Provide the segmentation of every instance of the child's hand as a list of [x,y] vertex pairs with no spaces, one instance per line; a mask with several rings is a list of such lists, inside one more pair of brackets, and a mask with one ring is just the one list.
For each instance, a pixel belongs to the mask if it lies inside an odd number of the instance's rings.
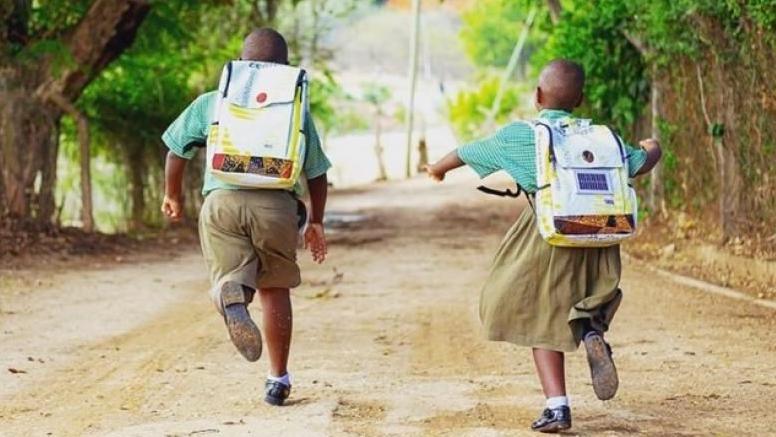
[[327,247],[323,225],[320,223],[309,223],[305,231],[304,237],[305,247],[310,249],[314,261],[320,264],[325,260],[327,253]]
[[183,202],[181,198],[177,197],[169,196],[165,195],[161,208],[164,215],[174,222],[180,221],[183,215]]
[[660,147],[660,145],[658,141],[652,138],[646,138],[648,139],[641,140],[638,144],[647,150]]
[[650,172],[659,161],[662,155],[662,152],[660,144],[657,140],[650,138],[649,139],[645,139],[639,142],[639,144],[647,154],[647,159],[636,174],[636,176],[645,174]]
[[445,172],[441,172],[438,170],[432,165],[426,165],[422,168],[428,173],[429,177],[438,182],[442,182],[444,180],[445,176]]

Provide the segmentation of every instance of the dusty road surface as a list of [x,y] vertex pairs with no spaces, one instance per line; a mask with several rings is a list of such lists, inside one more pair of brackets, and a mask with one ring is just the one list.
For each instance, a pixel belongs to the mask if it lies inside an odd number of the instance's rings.
[[[261,399],[267,359],[248,364],[233,350],[220,320],[207,299],[204,266],[196,247],[170,248],[177,256],[157,252],[119,263],[90,262],[67,270],[38,266],[35,271],[5,273],[0,284],[0,436],[87,435],[148,436],[273,435],[428,435],[475,436],[532,435],[528,428],[543,404],[528,349],[482,341],[477,313],[479,289],[498,242],[522,204],[477,194],[471,177],[460,176],[441,187],[421,179],[364,191],[340,192],[331,203],[332,211],[364,213],[366,220],[342,225],[333,234],[329,262],[314,267],[303,253],[304,283],[295,293],[295,330],[291,365],[296,381],[288,407],[267,407]],[[776,435],[776,311],[678,286],[632,264],[626,267],[623,282],[626,296],[610,335],[621,376],[620,394],[611,402],[599,402],[592,392],[582,351],[571,355],[567,366],[574,413],[574,433],[581,435]]]

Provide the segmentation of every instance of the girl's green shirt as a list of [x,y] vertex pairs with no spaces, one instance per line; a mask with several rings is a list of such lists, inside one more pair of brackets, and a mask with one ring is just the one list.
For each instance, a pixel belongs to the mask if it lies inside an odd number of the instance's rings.
[[[457,151],[459,158],[470,167],[482,178],[500,170],[506,171],[525,191],[532,193],[537,191],[536,172],[535,137],[533,123],[528,121],[516,121],[505,126],[489,137],[461,146]],[[647,157],[646,153],[642,148],[637,149],[623,142],[626,152],[631,178],[635,175],[645,162]],[[544,110],[539,113],[538,119],[555,120],[573,117],[570,113],[560,110]]]

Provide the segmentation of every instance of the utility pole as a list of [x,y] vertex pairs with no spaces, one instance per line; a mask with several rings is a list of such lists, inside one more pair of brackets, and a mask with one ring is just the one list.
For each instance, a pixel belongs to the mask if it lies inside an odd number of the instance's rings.
[[412,139],[414,115],[414,102],[417,80],[418,60],[419,42],[420,20],[421,0],[412,0],[412,18],[413,22],[409,50],[410,55],[409,62],[409,89],[408,108],[406,114],[406,127],[407,131],[406,152],[406,170],[405,174],[406,178],[411,178]]

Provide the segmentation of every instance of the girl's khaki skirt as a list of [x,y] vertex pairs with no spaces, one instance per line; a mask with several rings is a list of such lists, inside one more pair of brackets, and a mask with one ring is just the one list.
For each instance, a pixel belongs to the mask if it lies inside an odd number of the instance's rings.
[[502,241],[481,296],[480,315],[488,340],[503,341],[530,347],[569,352],[576,350],[582,337],[584,321],[589,321],[594,328],[606,332],[623,295],[618,287],[621,273],[620,246],[601,248],[566,248],[551,246],[543,240],[537,228],[534,213],[527,207]]

